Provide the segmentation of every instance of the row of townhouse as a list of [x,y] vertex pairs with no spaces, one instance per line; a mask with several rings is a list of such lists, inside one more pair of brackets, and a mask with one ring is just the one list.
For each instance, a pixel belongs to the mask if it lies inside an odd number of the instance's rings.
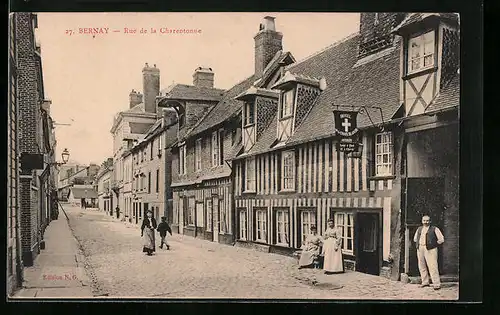
[[113,169],[109,174],[110,192],[104,192],[105,188],[103,184],[98,192],[107,197],[106,210],[115,211],[119,209],[118,216],[124,221],[140,224],[145,215],[146,210],[152,210],[156,218],[172,213],[166,210],[172,205],[172,194],[170,190],[171,170],[170,163],[170,151],[166,150],[176,138],[177,128],[177,113],[173,110],[163,109],[156,107],[156,98],[160,93],[160,72],[156,65],[150,66],[146,63],[142,70],[143,78],[143,94],[134,90],[130,91],[129,98],[130,102],[128,110],[120,112],[116,115],[111,130],[113,137]]
[[7,203],[6,284],[9,297],[22,286],[24,267],[32,266],[36,257],[44,246],[43,234],[52,218],[51,214],[57,198],[57,170],[55,162],[56,143],[54,129],[54,123],[50,115],[51,101],[45,98],[40,45],[36,42],[37,15],[30,13],[11,13],[9,17],[9,97],[8,118]]
[[[72,187],[75,185],[93,185],[94,181],[100,170],[100,166],[95,164],[84,165],[78,164],[73,165],[61,165],[61,171],[59,172],[58,195],[59,200],[67,201]],[[65,175],[61,175],[62,172]]]
[[98,196],[97,201],[97,208],[106,212],[110,212],[112,208],[112,196],[110,187],[111,175],[113,168],[113,159],[108,157],[101,165],[99,171],[95,177],[93,184],[93,188],[96,192]]
[[[311,225],[317,225],[320,232],[325,231],[327,219],[333,218],[342,231],[342,249],[346,267],[359,271],[398,279],[402,273],[417,275],[418,270],[412,237],[423,213],[430,214],[435,224],[444,231],[446,241],[441,251],[440,268],[443,274],[458,275],[458,153],[459,63],[459,22],[456,14],[404,13],[361,13],[358,32],[299,62],[282,47],[282,34],[275,29],[274,17],[265,17],[255,38],[255,70],[253,74],[226,91],[214,89],[212,70],[203,69],[203,89],[198,86],[174,85],[157,97],[157,108],[173,108],[178,114],[178,139],[171,145],[173,206],[171,221],[176,232],[217,242],[257,248],[268,252],[291,253],[301,246]],[[358,111],[359,152],[349,155],[336,149],[340,136],[335,133],[333,110],[347,108]]]

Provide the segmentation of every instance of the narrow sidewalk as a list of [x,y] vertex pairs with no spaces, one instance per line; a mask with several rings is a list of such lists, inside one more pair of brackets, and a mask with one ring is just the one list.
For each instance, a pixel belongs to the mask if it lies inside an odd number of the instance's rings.
[[59,219],[52,221],[46,229],[44,238],[46,248],[42,250],[35,260],[34,265],[24,269],[24,275],[23,288],[16,292],[12,298],[83,298],[93,297],[89,279],[84,268],[84,258],[79,249],[78,244],[71,231],[64,211],[60,211]]

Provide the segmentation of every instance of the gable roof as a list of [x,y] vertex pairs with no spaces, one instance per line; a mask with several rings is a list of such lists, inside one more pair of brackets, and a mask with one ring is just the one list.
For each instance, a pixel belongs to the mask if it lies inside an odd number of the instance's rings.
[[[296,73],[312,77],[322,77],[326,79],[327,87],[320,95],[303,121],[297,128],[286,144],[302,142],[334,135],[333,110],[337,109],[337,105],[347,107],[338,109],[359,108],[364,105],[365,113],[358,113],[358,128],[365,128],[388,121],[401,104],[399,83],[400,79],[400,54],[399,49],[389,48],[392,52],[370,62],[354,67],[358,59],[358,47],[360,38],[358,33],[341,41],[319,54],[296,65],[291,65],[288,70],[292,73]],[[397,40],[394,45],[400,45]]]
[[126,113],[144,113],[145,111],[145,107],[144,103],[141,102],[133,107],[125,111],[122,112]]
[[440,18],[454,23],[458,23],[459,18],[456,13],[409,13],[403,20],[400,24],[393,28],[392,33],[398,33],[402,30],[413,24],[422,22],[427,19],[432,18]]
[[129,122],[130,130],[131,133],[138,134],[144,134],[150,129],[153,124],[151,123],[143,123],[133,122]]
[[[334,135],[334,126],[333,109],[358,109],[363,106],[364,112],[358,113],[358,128],[362,129],[389,121],[393,115],[401,105],[399,85],[400,79],[399,41],[395,41],[394,46],[387,49],[385,53],[376,58],[358,65],[358,49],[360,38],[359,33],[355,33],[337,42],[323,50],[297,63],[287,66],[286,70],[292,77],[311,78],[326,78],[326,88],[316,99],[306,116],[289,139],[280,148],[287,147],[332,136]],[[276,142],[276,136],[277,120],[275,116],[256,143],[248,152],[239,156],[240,157],[268,152],[279,147],[272,147]]]
[[226,91],[221,101],[214,106],[184,137],[185,138],[198,134],[224,122],[225,121],[240,114],[243,102],[234,98],[236,97],[254,85],[257,87],[262,87],[273,73],[277,70],[280,65],[288,59],[292,61],[295,60],[289,52],[278,51],[265,69],[264,73],[260,76],[253,75],[245,79]]
[[238,114],[241,109],[243,102],[233,98],[235,97],[250,87],[254,81],[254,74],[229,89],[224,95],[220,102],[215,105],[204,117],[200,119],[199,123],[194,126],[191,131],[187,132],[184,138],[198,134],[212,127],[217,125]]
[[214,88],[200,87],[192,85],[180,84],[174,84],[165,89],[160,92],[160,96],[164,97],[168,99],[183,100],[198,100],[213,101],[217,101],[217,102],[221,100],[225,90],[221,89]]
[[459,106],[460,98],[460,75],[457,73],[452,79],[440,92],[433,101],[429,104],[425,110],[425,113],[430,113],[443,110],[448,109]]

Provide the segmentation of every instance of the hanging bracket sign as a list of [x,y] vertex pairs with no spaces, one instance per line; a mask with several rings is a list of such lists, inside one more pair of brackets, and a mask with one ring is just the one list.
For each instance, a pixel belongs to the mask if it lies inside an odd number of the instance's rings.
[[334,115],[335,133],[341,137],[337,143],[337,150],[341,152],[354,152],[359,150],[359,144],[356,136],[359,130],[357,127],[357,117],[358,111],[344,111],[334,110]]

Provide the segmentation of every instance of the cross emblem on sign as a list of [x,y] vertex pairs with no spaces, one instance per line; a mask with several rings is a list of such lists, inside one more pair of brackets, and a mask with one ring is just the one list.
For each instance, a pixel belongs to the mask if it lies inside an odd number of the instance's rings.
[[345,132],[348,132],[349,130],[350,125],[351,127],[351,123],[350,123],[348,118],[344,118],[344,119],[341,125],[345,128]]

